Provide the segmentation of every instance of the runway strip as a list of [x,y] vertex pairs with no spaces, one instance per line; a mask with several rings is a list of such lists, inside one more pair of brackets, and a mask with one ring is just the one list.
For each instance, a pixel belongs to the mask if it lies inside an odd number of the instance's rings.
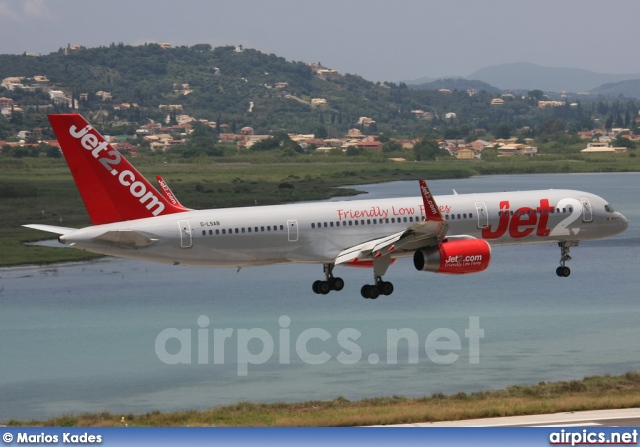
[[477,419],[438,422],[432,423],[428,422],[422,423],[392,425],[399,427],[481,427],[518,426],[640,426],[640,407],[630,409],[600,410],[549,414]]

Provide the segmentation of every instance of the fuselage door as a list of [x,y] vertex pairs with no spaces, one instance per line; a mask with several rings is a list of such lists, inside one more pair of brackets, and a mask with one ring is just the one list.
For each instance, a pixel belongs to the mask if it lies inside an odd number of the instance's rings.
[[592,222],[593,217],[592,214],[592,208],[590,202],[588,198],[581,198],[580,200],[582,204],[583,210],[583,222]]
[[488,228],[488,215],[486,207],[486,204],[483,202],[475,202],[475,206],[477,211],[478,222],[477,224],[479,229],[483,229]]
[[192,248],[192,233],[190,225],[187,220],[179,220],[178,225],[180,229],[180,234],[181,248]]
[[288,238],[289,242],[294,242],[298,241],[298,225],[297,220],[287,220]]

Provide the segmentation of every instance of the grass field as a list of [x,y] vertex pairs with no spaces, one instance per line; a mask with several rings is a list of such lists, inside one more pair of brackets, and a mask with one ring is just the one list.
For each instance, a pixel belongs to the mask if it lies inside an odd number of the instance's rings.
[[65,415],[45,421],[5,421],[7,426],[119,426],[123,416],[129,426],[346,426],[379,425],[456,420],[603,409],[640,407],[640,372],[630,372],[620,376],[592,376],[579,381],[559,382],[544,382],[528,386],[512,386],[502,390],[468,394],[462,393],[448,396],[440,395],[412,399],[400,397],[375,398],[352,402],[340,397],[330,401],[317,401],[298,403],[255,404],[246,402],[200,411],[188,411],[172,413],[152,412],[140,415],[103,413],[74,415]]
[[[325,199],[333,196],[357,194],[355,189],[336,189],[340,186],[400,180],[463,178],[475,175],[580,172],[640,171],[640,160],[635,157],[609,155],[568,158],[550,155],[528,159],[513,157],[492,162],[477,160],[446,160],[434,162],[407,162],[403,163],[350,161],[345,157],[321,156],[276,162],[269,158],[262,159],[258,155],[253,163],[237,163],[206,157],[180,163],[162,156],[138,157],[133,162],[146,177],[152,179],[157,174],[162,175],[184,205],[197,209],[263,205]],[[22,242],[50,238],[52,235],[20,227],[24,224],[35,223],[73,227],[83,227],[91,224],[64,160],[38,158],[0,158],[0,266],[86,260],[97,256],[77,250],[63,250],[48,247],[26,246]]]

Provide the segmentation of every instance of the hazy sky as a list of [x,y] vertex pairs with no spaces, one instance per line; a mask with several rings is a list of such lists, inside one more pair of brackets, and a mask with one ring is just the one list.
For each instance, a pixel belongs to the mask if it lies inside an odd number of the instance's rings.
[[514,62],[529,62],[545,66],[581,68],[604,73],[640,73],[638,18],[640,14],[640,0],[392,0],[181,0],[0,0],[0,54],[26,52],[48,54],[70,43],[90,47],[120,43],[138,45],[147,42],[168,42],[175,46],[208,43],[214,46],[239,45],[272,53],[290,60],[321,63],[340,72],[356,74],[373,81],[398,81],[424,77],[465,76],[485,66]]

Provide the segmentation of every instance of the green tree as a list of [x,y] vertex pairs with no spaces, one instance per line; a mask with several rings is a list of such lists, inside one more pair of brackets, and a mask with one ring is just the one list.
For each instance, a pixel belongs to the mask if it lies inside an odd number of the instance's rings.
[[322,125],[321,125],[317,127],[315,132],[314,133],[315,138],[318,139],[324,139],[328,138],[328,133],[326,127]]
[[481,159],[485,161],[493,161],[497,160],[498,156],[498,151],[496,147],[487,147],[482,150],[481,155]]
[[382,148],[383,152],[387,153],[392,152],[399,152],[403,150],[402,144],[399,141],[395,140],[390,140],[384,143],[383,142]]
[[209,44],[196,44],[194,45],[189,48],[193,51],[203,53],[211,52],[213,47]]
[[624,138],[621,134],[617,136],[615,142],[614,140],[614,145],[617,147],[625,147],[631,149],[636,149],[637,147],[637,143],[633,141],[632,141],[628,138]]
[[536,89],[528,92],[528,96],[531,106],[537,106],[538,102],[544,98],[544,92],[538,89]]
[[278,149],[280,146],[280,140],[272,137],[273,138],[267,138],[257,142],[252,145],[251,148],[252,151],[269,151]]
[[496,127],[493,132],[496,139],[507,139],[511,138],[511,127],[508,123],[504,122],[500,122]]
[[383,133],[380,133],[377,138],[377,140],[384,144],[390,140],[390,137],[387,135]]
[[415,144],[413,150],[417,161],[426,160],[435,160],[440,151],[438,144],[436,141],[425,139]]

